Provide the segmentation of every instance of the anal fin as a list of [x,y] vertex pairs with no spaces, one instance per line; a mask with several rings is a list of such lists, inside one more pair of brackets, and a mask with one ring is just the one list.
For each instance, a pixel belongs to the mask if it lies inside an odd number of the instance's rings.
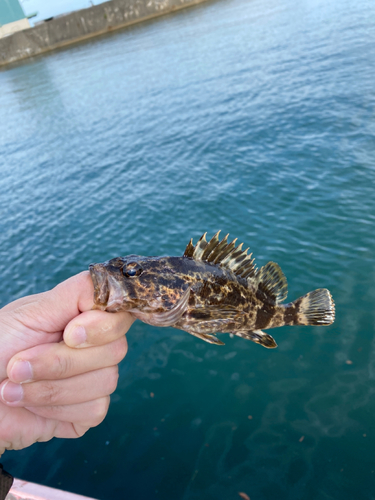
[[234,331],[233,334],[240,337],[245,339],[250,340],[263,346],[267,348],[276,348],[277,344],[272,336],[260,330],[256,330],[252,331]]

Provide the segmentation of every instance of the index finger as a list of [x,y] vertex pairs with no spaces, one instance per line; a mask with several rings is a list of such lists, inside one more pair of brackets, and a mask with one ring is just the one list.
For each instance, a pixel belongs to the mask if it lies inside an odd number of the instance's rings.
[[118,339],[126,334],[135,319],[130,313],[124,312],[118,312],[114,313],[97,310],[93,310],[84,312],[72,320],[66,327],[64,333],[64,342],[70,347],[86,347],[104,345]]

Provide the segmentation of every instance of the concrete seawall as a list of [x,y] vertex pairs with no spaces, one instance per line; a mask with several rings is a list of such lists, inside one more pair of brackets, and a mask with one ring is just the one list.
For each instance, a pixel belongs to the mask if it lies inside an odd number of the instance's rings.
[[0,39],[0,67],[4,65],[82,40],[165,14],[206,1],[207,0],[113,0],[61,16],[52,19],[27,30],[20,31]]

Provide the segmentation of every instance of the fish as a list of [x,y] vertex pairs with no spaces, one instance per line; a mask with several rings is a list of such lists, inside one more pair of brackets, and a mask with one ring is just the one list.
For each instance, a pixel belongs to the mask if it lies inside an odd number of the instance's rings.
[[191,238],[182,257],[161,256],[151,257],[132,255],[115,258],[103,263],[91,264],[89,268],[94,287],[94,309],[112,312],[125,311],[144,322],[159,327],[175,327],[212,344],[225,345],[215,334],[228,333],[249,340],[268,348],[276,348],[277,344],[271,334],[262,331],[283,326],[304,325],[327,326],[333,323],[335,318],[335,305],[329,290],[323,288],[312,291],[290,303],[283,304],[287,296],[287,280],[278,264],[271,261],[258,269],[248,248],[243,250],[243,243],[237,245],[237,238],[228,243],[228,234],[220,241],[218,232],[207,242],[205,232],[195,245]]

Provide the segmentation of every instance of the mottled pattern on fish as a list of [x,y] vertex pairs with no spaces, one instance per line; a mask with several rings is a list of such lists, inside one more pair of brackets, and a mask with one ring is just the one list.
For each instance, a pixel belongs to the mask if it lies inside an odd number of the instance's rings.
[[132,255],[116,258],[102,264],[91,265],[90,270],[94,285],[94,308],[113,312],[128,311],[141,320],[154,326],[171,326],[188,332],[210,343],[223,344],[214,333],[231,333],[270,348],[278,346],[273,338],[262,330],[288,325],[328,325],[334,322],[335,314],[334,304],[329,290],[318,289],[288,304],[281,304],[287,297],[287,281],[279,266],[275,262],[270,262],[258,270],[248,249],[242,251],[242,244],[236,246],[237,238],[228,244],[228,234],[223,240],[219,240],[219,232],[207,243],[205,233],[194,247],[191,239],[182,257],[147,257]]

